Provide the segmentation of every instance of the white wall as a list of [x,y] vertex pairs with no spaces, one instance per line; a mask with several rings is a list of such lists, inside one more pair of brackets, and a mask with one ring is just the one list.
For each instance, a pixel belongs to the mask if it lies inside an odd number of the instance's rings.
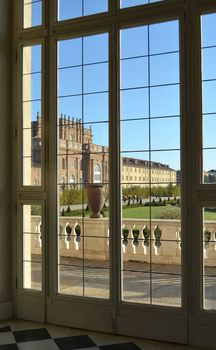
[[10,23],[12,23],[12,19],[10,13],[10,0],[1,0],[0,3],[0,320],[11,317],[11,278],[12,244],[12,236],[13,232],[10,228],[10,222],[11,194],[10,190],[11,186],[10,179],[10,164],[11,160],[10,139],[10,129],[12,118],[11,119],[10,102],[10,54],[10,46],[11,42],[10,33]]

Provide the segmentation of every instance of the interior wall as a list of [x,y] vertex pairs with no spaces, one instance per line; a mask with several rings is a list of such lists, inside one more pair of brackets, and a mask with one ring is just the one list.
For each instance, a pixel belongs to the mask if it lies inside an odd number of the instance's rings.
[[12,120],[10,106],[10,96],[11,98],[10,87],[11,72],[10,61],[11,57],[10,52],[11,36],[10,38],[12,18],[10,10],[10,0],[1,0],[0,3],[0,320],[8,318],[12,316],[12,304],[11,299],[12,295],[11,290],[11,276],[12,254],[12,235],[13,235],[11,222],[12,222],[11,194],[10,171],[11,154],[10,139],[10,129],[12,124]]

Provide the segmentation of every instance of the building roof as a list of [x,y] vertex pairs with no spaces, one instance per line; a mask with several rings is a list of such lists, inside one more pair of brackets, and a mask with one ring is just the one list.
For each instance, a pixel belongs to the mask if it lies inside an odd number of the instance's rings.
[[176,171],[168,166],[170,165],[160,163],[158,162],[150,162],[146,160],[138,159],[127,157],[122,157],[123,166],[133,167],[142,168],[147,168],[151,167],[151,169],[153,168],[158,169],[170,171]]

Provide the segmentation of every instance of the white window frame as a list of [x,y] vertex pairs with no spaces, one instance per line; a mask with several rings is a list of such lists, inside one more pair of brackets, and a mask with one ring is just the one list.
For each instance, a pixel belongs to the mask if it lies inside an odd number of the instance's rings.
[[[182,245],[184,250],[183,259],[183,272],[184,276],[183,293],[183,305],[182,312],[157,308],[151,308],[150,314],[148,307],[141,307],[136,316],[142,320],[142,314],[149,315],[148,322],[150,329],[152,324],[152,333],[148,334],[144,331],[142,335],[159,339],[181,342],[186,342],[192,345],[215,348],[214,332],[216,319],[216,312],[211,312],[200,309],[201,297],[202,252],[200,248],[200,239],[197,239],[202,226],[201,207],[206,206],[216,206],[216,185],[201,184],[202,164],[201,151],[202,129],[201,106],[202,96],[201,91],[200,16],[207,12],[216,12],[216,0],[172,0],[120,10],[117,0],[109,1],[109,13],[86,17],[60,22],[55,21],[56,11],[55,0],[43,1],[43,22],[41,26],[26,29],[22,29],[21,16],[15,16],[14,23],[14,47],[16,47],[17,62],[14,62],[14,81],[17,88],[13,99],[15,127],[17,134],[14,151],[14,168],[19,170],[14,176],[16,201],[21,200],[25,203],[32,202],[44,201],[45,220],[44,226],[47,233],[46,248],[49,263],[45,262],[47,269],[46,286],[47,305],[55,304],[58,306],[67,302],[55,294],[57,282],[52,266],[56,266],[56,240],[51,236],[51,232],[56,232],[57,220],[50,213],[56,213],[56,204],[55,199],[58,195],[52,191],[56,186],[56,150],[57,131],[51,117],[56,115],[56,104],[52,102],[56,99],[55,87],[49,87],[49,77],[53,77],[56,86],[56,41],[60,38],[75,35],[80,36],[97,31],[91,28],[109,32],[110,38],[110,99],[109,103],[110,111],[110,151],[111,157],[109,166],[111,187],[110,194],[110,201],[112,208],[112,214],[110,218],[111,230],[110,247],[113,252],[112,256],[111,273],[112,279],[111,294],[112,306],[109,302],[104,304],[97,302],[94,306],[97,311],[103,306],[103,311],[108,314],[113,326],[100,329],[100,320],[93,319],[96,328],[110,332],[116,330],[117,314],[118,320],[127,320],[127,315],[138,310],[133,305],[129,306],[120,301],[121,290],[120,283],[121,249],[120,242],[114,239],[114,235],[121,227],[121,218],[117,213],[121,213],[121,193],[118,185],[121,179],[119,152],[120,138],[120,130],[118,116],[119,109],[118,82],[116,78],[118,70],[118,29],[125,26],[142,24],[173,19],[179,19],[181,23],[181,77],[182,91],[181,102],[183,135],[181,144],[182,156],[182,169],[186,170],[180,175],[184,184],[183,199],[186,205],[182,208],[183,224],[183,231],[191,235],[184,234]],[[44,50],[43,57],[43,114],[46,118],[46,125],[50,127],[44,128],[44,166],[43,185],[39,188],[22,186],[19,161],[21,136],[19,129],[21,112],[20,108],[21,50],[22,46],[37,42],[43,43]],[[163,329],[156,334],[154,327],[155,317],[160,321],[166,319],[169,330],[163,325]],[[124,329],[120,325],[117,332],[136,335],[136,325]],[[187,330],[180,335],[175,334],[178,322],[185,322]],[[22,13],[21,0],[13,1],[13,5],[17,13]],[[54,322],[58,319],[57,308],[51,317],[51,308],[46,316]],[[83,311],[83,303],[76,299],[70,303],[74,308],[77,304]],[[175,327],[169,321],[171,315],[176,317]],[[15,223],[19,215],[19,211],[14,217]],[[77,321],[69,325],[80,325]],[[64,323],[60,316],[59,323]],[[19,235],[19,227],[17,233]]]

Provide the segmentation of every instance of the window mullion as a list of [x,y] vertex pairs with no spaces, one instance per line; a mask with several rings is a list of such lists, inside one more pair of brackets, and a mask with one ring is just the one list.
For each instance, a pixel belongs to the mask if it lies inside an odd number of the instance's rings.
[[113,303],[113,326],[115,329],[115,319],[116,319],[118,303],[121,297],[120,269],[121,265],[121,242],[120,238],[121,226],[121,217],[119,214],[121,211],[121,205],[120,200],[121,196],[120,182],[120,129],[119,106],[119,30],[113,25],[109,43],[110,55],[110,129],[110,179],[111,187],[110,192],[111,201],[110,205],[111,213],[110,221],[111,231],[111,282],[112,280],[111,289],[111,295]]

